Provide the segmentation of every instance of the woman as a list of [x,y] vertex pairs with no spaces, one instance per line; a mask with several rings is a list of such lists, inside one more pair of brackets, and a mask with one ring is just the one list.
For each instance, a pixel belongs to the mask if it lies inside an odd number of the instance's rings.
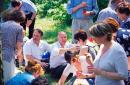
[[[73,76],[74,79],[75,77],[74,81],[76,78],[80,79],[85,80],[85,82],[86,84],[84,85],[87,85],[88,81],[87,83],[86,79],[83,78],[92,77],[94,76],[90,76],[86,74],[88,74],[87,67],[87,66],[91,66],[92,65],[92,61],[89,59],[89,55],[83,56],[78,56],[77,53],[72,53],[71,51],[67,51],[66,53],[65,51],[64,57],[65,55],[65,59],[68,63],[62,74],[62,75],[58,83],[58,85],[64,85],[64,83],[66,79],[70,73],[73,73],[74,78]],[[70,85],[70,84],[71,83],[67,84]]]
[[111,28],[108,24],[102,23],[98,23],[94,25],[89,29],[89,32],[93,38],[93,39],[96,43],[100,45],[100,48],[97,55],[95,60],[94,61],[94,66],[88,67],[89,72],[94,72],[94,73],[96,76],[95,81],[96,85],[125,85],[123,80],[128,78],[128,63],[126,55],[124,50],[121,45],[120,45],[116,42],[112,40],[112,33]]
[[86,49],[92,56],[93,61],[94,60],[96,55],[96,51],[93,46],[88,45],[87,38],[88,38],[87,34],[84,30],[80,30],[74,35],[74,39],[77,40],[77,46],[82,47],[86,47]]
[[[25,19],[25,15],[22,11],[18,10],[10,10],[9,12],[9,16],[6,17],[8,17],[6,22],[2,23],[1,22],[0,29],[2,33],[2,49],[3,55],[2,59],[3,65],[4,78],[4,82],[5,82],[15,75],[15,73],[16,67],[14,63],[15,59],[15,55],[17,55],[17,57],[20,63],[22,62],[22,57],[23,59],[22,52],[22,41],[23,43],[22,31],[23,29],[21,25],[20,27],[20,23],[24,21]],[[17,52],[16,50],[17,48]]]
[[119,24],[121,24],[121,28],[130,29],[130,20],[129,15],[130,17],[130,11],[129,4],[125,2],[122,2],[118,4],[115,10],[116,10],[118,17],[123,21]]
[[7,81],[6,85],[30,85],[33,79],[38,78],[36,77],[40,77],[39,76],[44,74],[44,72],[40,64],[39,64],[35,61],[28,61],[28,64],[25,68],[25,72],[21,73],[19,73],[8,81]]

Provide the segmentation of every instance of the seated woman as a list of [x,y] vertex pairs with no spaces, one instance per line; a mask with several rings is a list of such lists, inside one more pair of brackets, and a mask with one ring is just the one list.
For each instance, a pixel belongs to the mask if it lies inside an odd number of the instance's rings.
[[28,61],[28,64],[25,68],[25,72],[21,73],[19,73],[8,81],[7,81],[5,85],[30,85],[33,79],[37,78],[35,77],[39,77],[39,76],[44,74],[44,72],[40,64],[39,64],[35,61]]
[[[73,76],[75,76],[80,79],[80,78],[83,79],[89,77],[94,77],[92,76],[86,75],[88,74],[87,67],[87,66],[91,66],[92,64],[92,63],[87,54],[84,56],[80,56],[76,55],[77,53],[78,52],[72,53],[71,51],[67,51],[66,53],[65,51],[64,57],[65,55],[65,59],[68,63],[62,74],[62,75],[58,83],[58,85],[64,85],[64,83],[66,79],[70,73],[73,73]],[[85,81],[88,83],[86,80]]]
[[92,56],[93,61],[94,60],[96,55],[96,51],[93,46],[88,45],[87,40],[88,37],[86,32],[84,30],[80,30],[74,35],[74,39],[77,40],[77,46],[82,47],[86,46],[88,48],[86,49]]

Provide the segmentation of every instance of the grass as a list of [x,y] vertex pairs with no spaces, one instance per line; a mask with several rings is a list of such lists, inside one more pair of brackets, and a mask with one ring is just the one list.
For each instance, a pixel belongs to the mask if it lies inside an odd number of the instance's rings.
[[39,28],[43,30],[44,34],[43,39],[47,41],[48,43],[52,43],[56,41],[57,39],[57,35],[59,31],[65,31],[67,33],[68,39],[70,42],[71,40],[71,31],[70,27],[64,24],[60,24],[60,23],[51,19],[39,19],[39,17],[36,21],[35,28]]

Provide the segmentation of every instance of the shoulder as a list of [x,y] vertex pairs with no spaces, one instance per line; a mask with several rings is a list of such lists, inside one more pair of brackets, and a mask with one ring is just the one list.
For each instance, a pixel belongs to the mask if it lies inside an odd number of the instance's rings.
[[125,52],[122,46],[118,43],[114,41],[113,44],[113,49],[112,47],[113,52],[117,54],[118,55],[122,53],[126,54],[125,53]]

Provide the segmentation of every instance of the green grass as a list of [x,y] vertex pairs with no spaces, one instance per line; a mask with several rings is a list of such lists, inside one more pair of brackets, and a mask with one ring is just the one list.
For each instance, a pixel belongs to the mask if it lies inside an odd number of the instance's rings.
[[70,42],[71,40],[71,28],[68,26],[64,24],[60,24],[56,21],[54,21],[51,19],[41,19],[37,18],[35,25],[35,28],[39,28],[42,29],[44,33],[43,38],[45,40],[49,43],[52,43],[56,41],[57,39],[57,35],[59,31],[65,31],[67,33],[68,39]]

